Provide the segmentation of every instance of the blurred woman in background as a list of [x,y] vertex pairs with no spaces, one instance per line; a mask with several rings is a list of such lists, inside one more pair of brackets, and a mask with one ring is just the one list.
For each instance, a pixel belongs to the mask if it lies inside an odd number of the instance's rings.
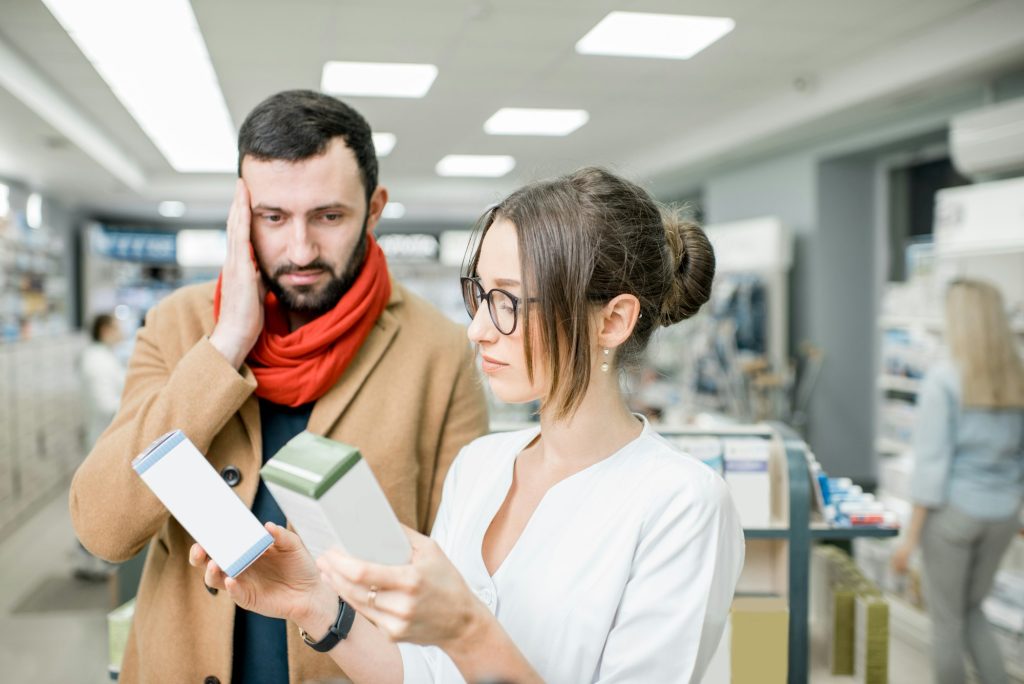
[[893,556],[892,565],[895,572],[905,573],[910,555],[920,542],[927,606],[932,625],[932,662],[938,684],[961,684],[966,681],[965,654],[969,654],[981,681],[986,684],[1008,681],[1000,650],[980,606],[992,587],[1001,558],[1022,525],[1018,517],[1024,495],[1024,369],[999,291],[990,285],[970,279],[952,282],[946,299],[946,334],[952,358],[933,365],[922,382],[913,445],[915,464],[910,493],[915,507],[902,545]]

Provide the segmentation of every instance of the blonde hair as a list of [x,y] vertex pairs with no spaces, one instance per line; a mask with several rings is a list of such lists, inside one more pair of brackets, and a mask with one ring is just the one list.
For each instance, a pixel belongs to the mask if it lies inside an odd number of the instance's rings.
[[960,372],[962,387],[962,402],[965,407],[996,409],[1024,408],[1024,369],[1014,336],[1010,329],[1001,295],[995,287],[981,280],[955,280],[948,289],[946,300],[947,337],[953,358]]

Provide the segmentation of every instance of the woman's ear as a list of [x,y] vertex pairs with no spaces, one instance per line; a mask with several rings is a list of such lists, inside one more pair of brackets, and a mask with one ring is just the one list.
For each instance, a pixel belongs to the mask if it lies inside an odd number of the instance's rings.
[[615,297],[601,308],[597,338],[598,346],[606,348],[616,348],[625,342],[631,335],[640,314],[640,302],[634,295],[622,294]]

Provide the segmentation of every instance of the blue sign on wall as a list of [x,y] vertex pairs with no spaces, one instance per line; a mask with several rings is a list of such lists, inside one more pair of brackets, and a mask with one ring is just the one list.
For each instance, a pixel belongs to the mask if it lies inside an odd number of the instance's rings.
[[112,259],[139,262],[162,263],[176,263],[176,237],[174,233],[146,232],[111,230],[105,227],[93,233],[92,248],[98,253]]

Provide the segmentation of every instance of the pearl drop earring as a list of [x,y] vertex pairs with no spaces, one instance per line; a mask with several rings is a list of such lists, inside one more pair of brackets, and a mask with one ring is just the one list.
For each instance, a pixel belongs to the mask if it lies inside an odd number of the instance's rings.
[[605,358],[604,362],[601,365],[601,372],[608,372],[610,367],[608,358],[609,360],[610,351],[608,348],[604,348],[603,351]]

